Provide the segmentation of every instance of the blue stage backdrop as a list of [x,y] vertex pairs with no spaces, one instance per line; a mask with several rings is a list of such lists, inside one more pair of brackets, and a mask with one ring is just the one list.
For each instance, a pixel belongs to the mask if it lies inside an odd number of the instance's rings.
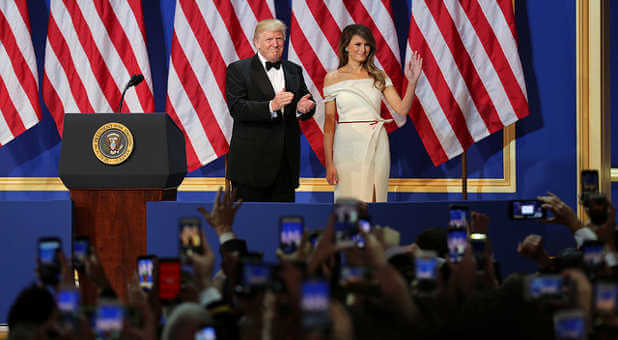
[[37,240],[41,237],[57,237],[61,239],[65,256],[70,256],[71,250],[72,204],[66,200],[58,201],[0,201],[0,215],[2,219],[0,230],[3,236],[0,240],[0,271],[3,277],[0,281],[0,323],[6,323],[8,314],[11,304],[19,292],[30,284],[37,281],[35,269],[37,264]]
[[[505,162],[503,152],[503,137],[501,131],[474,145],[468,152],[469,176],[473,178],[503,178],[508,169],[502,168],[505,163],[514,164],[515,176],[511,192],[497,193],[470,194],[470,199],[501,199],[534,197],[548,191],[555,192],[574,207],[576,199],[576,38],[575,34],[576,14],[576,0],[555,0],[543,1],[519,0],[515,2],[520,55],[524,70],[531,114],[516,124],[516,149]],[[0,178],[15,177],[57,177],[60,139],[48,110],[44,106],[43,121],[0,149]],[[156,111],[165,111],[166,92],[175,0],[143,0],[148,50],[153,81]],[[437,167],[433,166],[412,123],[408,121],[406,125],[390,135],[392,159],[391,177],[407,179],[440,178],[458,178],[461,174],[460,158],[456,158]],[[49,0],[27,0],[40,82],[42,82],[49,7]],[[396,27],[403,61],[410,16],[410,0],[393,1]],[[326,172],[303,137],[302,145],[301,176],[307,178],[321,178]],[[68,199],[68,192],[0,191],[0,199]],[[391,192],[388,199],[394,201],[417,201],[441,199],[460,199],[460,194]],[[223,159],[219,159],[189,174],[192,177],[223,177]],[[301,192],[296,195],[299,202],[332,202],[332,193]],[[213,200],[214,192],[179,192],[179,201]],[[289,24],[291,4],[289,0],[275,0],[277,16]]]

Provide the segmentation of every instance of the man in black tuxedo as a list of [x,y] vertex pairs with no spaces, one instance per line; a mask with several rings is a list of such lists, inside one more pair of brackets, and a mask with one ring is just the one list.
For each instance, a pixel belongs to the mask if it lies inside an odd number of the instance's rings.
[[301,67],[291,62],[281,59],[284,47],[286,25],[277,19],[269,19],[257,23],[253,39],[258,52],[254,57],[233,62],[228,66],[226,74],[226,99],[229,110],[234,120],[226,176],[237,191],[238,198],[249,201],[295,202],[295,188],[299,186],[300,141],[300,130],[298,119],[305,120],[311,118],[315,111],[315,103],[310,99],[310,95],[303,78]]

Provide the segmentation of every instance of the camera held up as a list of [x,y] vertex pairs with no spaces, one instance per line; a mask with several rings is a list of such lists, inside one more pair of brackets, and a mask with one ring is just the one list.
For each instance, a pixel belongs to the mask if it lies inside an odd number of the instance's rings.
[[605,194],[599,192],[599,179],[597,170],[583,170],[581,174],[581,192],[580,201],[585,208],[588,215],[593,225],[603,225],[607,221],[609,213],[609,203]]

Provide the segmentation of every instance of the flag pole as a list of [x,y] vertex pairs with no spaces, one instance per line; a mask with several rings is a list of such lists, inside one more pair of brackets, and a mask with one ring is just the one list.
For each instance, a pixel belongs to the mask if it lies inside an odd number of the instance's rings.
[[465,150],[464,150],[461,157],[462,157],[462,198],[463,200],[467,200],[467,154]]
[[228,163],[227,154],[223,156],[224,158],[224,181],[225,185],[224,189],[226,193],[230,189],[231,184],[227,177],[227,173]]

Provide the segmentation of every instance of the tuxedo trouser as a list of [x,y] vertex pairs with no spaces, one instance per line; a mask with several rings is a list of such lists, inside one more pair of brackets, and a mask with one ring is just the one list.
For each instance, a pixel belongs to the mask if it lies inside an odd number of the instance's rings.
[[295,202],[295,189],[292,184],[292,176],[287,155],[284,152],[284,154],[279,165],[279,170],[274,182],[274,183],[266,187],[258,187],[232,182],[232,187],[237,190],[237,198],[241,198],[246,202]]

